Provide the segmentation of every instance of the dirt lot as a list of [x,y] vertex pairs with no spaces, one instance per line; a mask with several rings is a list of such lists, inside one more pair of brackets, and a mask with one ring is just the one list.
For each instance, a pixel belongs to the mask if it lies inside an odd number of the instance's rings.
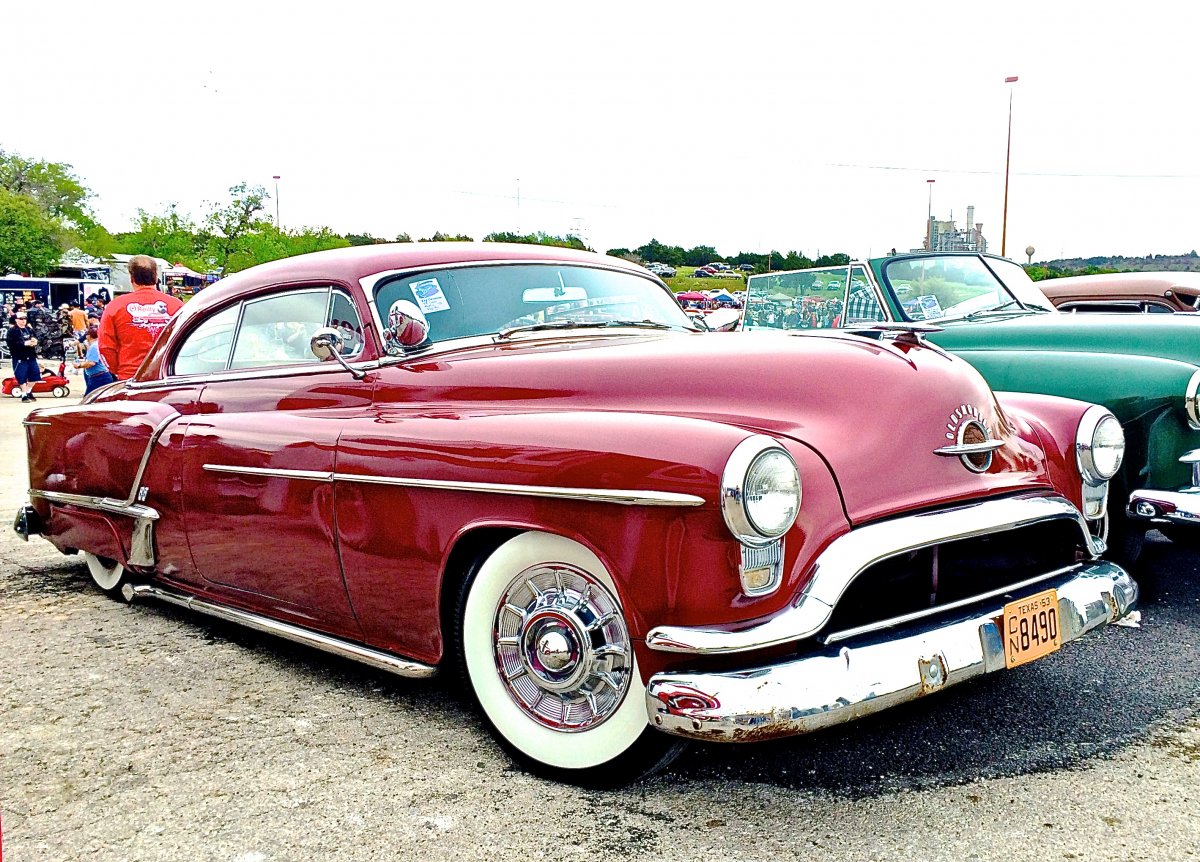
[[5,398],[0,410],[0,503],[0,654],[0,808],[5,860],[201,860],[556,859],[859,860],[1198,859],[1200,847],[1200,557],[1162,542],[1149,549],[1148,571],[1155,573],[1140,628],[1111,628],[1035,665],[990,677],[843,728],[783,742],[748,747],[695,747],[661,776],[619,792],[591,792],[544,782],[514,769],[444,683],[402,681],[295,645],[163,606],[123,606],[90,589],[85,566],[37,539],[25,544],[7,527],[27,488],[22,419],[28,407]]

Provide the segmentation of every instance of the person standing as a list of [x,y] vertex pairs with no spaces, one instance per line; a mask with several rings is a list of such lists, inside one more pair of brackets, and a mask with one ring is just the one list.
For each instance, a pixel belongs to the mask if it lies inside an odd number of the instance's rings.
[[129,276],[135,290],[115,298],[104,307],[99,326],[99,352],[109,370],[117,380],[128,380],[135,374],[158,336],[182,306],[182,301],[157,289],[158,278],[157,265],[152,257],[137,254],[128,261]]
[[85,338],[86,352],[83,359],[76,360],[76,367],[83,369],[85,384],[85,394],[89,393],[95,389],[113,382],[115,379],[105,364],[99,350],[99,331],[97,326],[92,326],[87,329]]
[[30,402],[35,400],[33,394],[33,384],[41,380],[41,376],[37,357],[37,339],[28,325],[27,316],[23,310],[16,313],[13,326],[7,330],[5,342],[10,354],[17,383],[16,390],[21,392],[21,402]]

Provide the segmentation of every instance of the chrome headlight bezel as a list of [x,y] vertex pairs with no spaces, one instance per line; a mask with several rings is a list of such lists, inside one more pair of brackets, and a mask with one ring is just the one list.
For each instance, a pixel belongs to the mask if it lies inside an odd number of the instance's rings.
[[1194,430],[1200,430],[1200,370],[1196,370],[1190,378],[1185,391],[1184,406],[1189,427]]
[[[744,545],[751,547],[762,547],[784,536],[795,522],[802,500],[802,482],[799,470],[789,452],[777,440],[765,435],[753,435],[740,442],[730,456],[723,471],[721,486],[721,507],[726,524],[737,540]],[[763,457],[782,455],[795,473],[797,490],[794,514],[780,530],[767,532],[756,524],[748,506],[746,491],[746,483],[751,471]]]
[[[1078,426],[1075,447],[1077,464],[1085,483],[1094,487],[1104,485],[1118,473],[1123,462],[1124,446],[1124,432],[1115,416],[1108,409],[1098,405],[1093,405],[1085,413]],[[1113,469],[1109,472],[1100,469],[1096,462],[1095,453],[1097,446],[1097,439],[1102,425],[1114,424],[1121,435],[1121,452]]]

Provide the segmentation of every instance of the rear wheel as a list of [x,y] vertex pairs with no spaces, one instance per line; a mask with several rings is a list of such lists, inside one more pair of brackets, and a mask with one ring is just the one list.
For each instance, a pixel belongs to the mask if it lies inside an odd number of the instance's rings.
[[82,552],[87,564],[92,581],[100,590],[113,598],[119,598],[121,588],[126,581],[126,572],[124,566],[115,560],[109,558],[96,556],[88,552]]
[[618,786],[668,765],[686,744],[649,727],[642,682],[624,616],[611,579],[597,557],[579,544],[558,536],[529,532],[510,539],[474,567],[462,586],[457,607],[455,640],[461,672],[493,735],[512,757],[534,773],[558,780],[589,786]]
[[55,386],[52,390],[52,394],[57,398],[62,398],[69,395],[69,388],[65,386]]

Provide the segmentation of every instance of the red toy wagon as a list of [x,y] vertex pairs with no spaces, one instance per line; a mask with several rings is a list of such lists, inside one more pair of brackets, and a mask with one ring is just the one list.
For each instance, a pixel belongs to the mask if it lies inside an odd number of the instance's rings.
[[[59,364],[58,373],[53,373],[43,366],[41,370],[41,380],[35,383],[33,387],[33,394],[52,393],[56,398],[67,397],[70,393],[68,377],[64,376],[65,368],[65,361]],[[15,377],[9,377],[0,382],[0,388],[5,396],[20,397],[20,393],[16,391],[17,382]]]

